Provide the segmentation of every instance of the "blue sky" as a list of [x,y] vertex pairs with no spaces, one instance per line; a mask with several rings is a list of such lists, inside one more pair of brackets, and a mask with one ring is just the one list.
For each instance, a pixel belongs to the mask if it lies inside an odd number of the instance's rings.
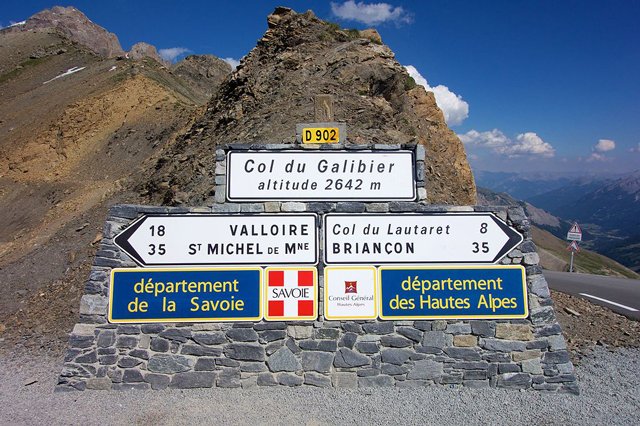
[[415,79],[433,91],[453,130],[461,136],[473,167],[482,170],[543,171],[625,172],[640,168],[640,34],[637,24],[640,18],[640,1],[502,1],[482,2],[470,0],[412,1],[254,1],[236,0],[232,2],[195,1],[19,1],[5,0],[0,11],[0,26],[20,21],[41,10],[57,4],[75,6],[95,22],[117,35],[125,50],[138,41],[146,41],[160,49],[183,48],[189,53],[210,53],[220,57],[238,59],[250,51],[266,29],[266,16],[278,5],[287,5],[300,12],[311,9],[321,18],[337,22],[346,28],[376,27],[401,64],[408,66]]

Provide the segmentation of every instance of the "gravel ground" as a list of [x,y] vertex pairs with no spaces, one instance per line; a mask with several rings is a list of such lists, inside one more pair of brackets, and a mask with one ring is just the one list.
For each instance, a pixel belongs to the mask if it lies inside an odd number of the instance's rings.
[[640,379],[637,374],[640,363],[640,349],[616,349],[613,353],[599,346],[577,366],[581,396],[493,389],[477,390],[460,389],[437,386],[419,389],[368,389],[346,390],[303,388],[214,389],[150,391],[91,391],[53,394],[53,387],[62,362],[56,358],[40,358],[20,359],[4,356],[0,360],[0,425],[78,424],[89,425],[119,424],[188,425],[198,422],[210,424],[303,424],[308,425],[331,424],[458,424],[471,425],[536,423],[541,424],[635,424],[640,424]]

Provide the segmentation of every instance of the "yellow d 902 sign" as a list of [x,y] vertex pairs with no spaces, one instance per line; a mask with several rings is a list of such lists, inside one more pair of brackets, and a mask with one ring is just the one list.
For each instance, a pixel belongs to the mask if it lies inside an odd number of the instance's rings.
[[335,127],[329,128],[303,128],[301,135],[302,143],[338,143],[340,139],[339,128]]

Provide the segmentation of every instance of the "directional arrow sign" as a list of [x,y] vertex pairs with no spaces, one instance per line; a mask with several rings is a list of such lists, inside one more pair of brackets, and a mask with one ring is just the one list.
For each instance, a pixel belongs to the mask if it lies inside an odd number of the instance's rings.
[[316,264],[318,259],[317,230],[317,214],[276,214],[239,215],[193,214],[191,215],[147,215],[134,222],[115,238],[115,244],[134,259],[141,266],[178,265],[211,265]]
[[426,263],[496,263],[524,240],[523,236],[508,226],[501,220],[491,213],[445,213],[441,214],[326,214],[324,220],[325,263],[330,264],[349,263],[353,264]]

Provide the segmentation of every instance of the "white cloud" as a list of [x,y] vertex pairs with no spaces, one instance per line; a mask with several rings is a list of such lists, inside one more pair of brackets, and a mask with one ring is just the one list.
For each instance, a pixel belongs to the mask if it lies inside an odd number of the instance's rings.
[[545,157],[553,157],[555,154],[555,150],[549,143],[545,142],[534,132],[528,132],[517,135],[515,143],[514,143],[497,148],[497,151],[510,157],[517,157],[523,155],[539,155]]
[[396,24],[409,23],[413,22],[413,17],[400,6],[395,7],[387,3],[375,3],[367,4],[363,2],[356,3],[354,0],[348,0],[341,4],[337,3],[331,2],[331,11],[337,17],[344,20],[349,20],[363,23],[367,25],[377,25],[386,22],[395,22]]
[[497,128],[490,131],[480,132],[471,129],[468,133],[457,135],[465,145],[477,146],[490,149],[494,152],[512,158],[527,156],[553,157],[555,154],[555,150],[552,145],[544,141],[534,132],[519,133],[513,141]]
[[593,147],[594,151],[601,153],[610,151],[614,150],[616,145],[614,141],[612,140],[604,139],[600,139],[597,144]]
[[492,148],[504,146],[511,142],[507,136],[498,129],[492,129],[494,130],[483,132],[479,132],[475,130],[471,130],[465,134],[457,135],[464,144],[475,145]]
[[421,85],[428,91],[433,91],[438,107],[442,110],[448,125],[453,126],[459,125],[468,117],[469,111],[469,104],[460,96],[449,90],[448,86],[440,85],[431,87],[426,80],[413,65],[409,65],[404,67],[411,77],[415,80],[417,84]]
[[191,50],[187,48],[181,47],[173,47],[171,48],[167,48],[159,49],[158,54],[165,60],[171,62],[175,62],[178,57],[186,53],[191,52]]
[[592,162],[599,161],[603,162],[611,160],[610,159],[610,158],[603,154],[595,152],[594,152],[585,160],[588,162]]
[[223,58],[223,61],[227,62],[234,70],[236,69],[240,62],[240,61],[230,57],[226,57],[228,58]]
[[604,154],[607,152],[609,152],[615,149],[616,145],[613,140],[605,139],[600,139],[592,148],[592,152],[590,156],[585,160],[588,162],[603,162],[608,161],[611,159]]
[[640,153],[640,143],[638,143],[636,147],[633,147],[629,149],[629,152],[635,152]]

